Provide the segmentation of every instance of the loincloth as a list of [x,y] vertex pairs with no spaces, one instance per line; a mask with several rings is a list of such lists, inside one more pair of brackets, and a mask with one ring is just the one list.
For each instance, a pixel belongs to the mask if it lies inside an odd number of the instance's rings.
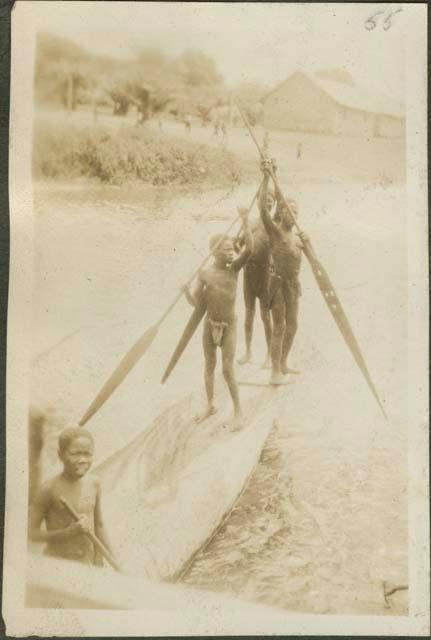
[[215,346],[221,346],[222,341],[226,331],[229,327],[229,323],[220,321],[215,321],[207,317],[206,321],[209,327],[212,340]]

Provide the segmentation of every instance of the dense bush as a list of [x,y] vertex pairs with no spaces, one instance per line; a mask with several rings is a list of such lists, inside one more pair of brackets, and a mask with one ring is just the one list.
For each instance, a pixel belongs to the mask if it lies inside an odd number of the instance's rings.
[[177,140],[158,133],[132,128],[116,130],[101,127],[97,128],[89,128],[66,127],[37,123],[35,128],[33,154],[33,170],[35,178],[63,178],[70,179],[81,176],[99,179],[102,183],[121,184],[131,181],[139,181],[156,185],[192,185],[208,181],[216,186],[239,183],[243,177],[243,170],[237,157],[225,150],[212,148],[186,140]]

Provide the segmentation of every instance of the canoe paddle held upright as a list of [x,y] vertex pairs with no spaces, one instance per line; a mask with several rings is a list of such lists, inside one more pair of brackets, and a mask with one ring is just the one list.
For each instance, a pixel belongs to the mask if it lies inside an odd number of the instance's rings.
[[[144,332],[125,355],[100,390],[80,420],[79,425],[84,426],[90,419],[103,405],[120,385],[135,366],[148,350],[156,337],[160,328],[164,321],[175,307],[184,294],[184,292],[191,284],[199,273],[207,263],[223,242],[224,237],[228,235],[240,219],[241,215],[237,215],[212,248],[212,249],[179,292],[156,323]],[[251,211],[258,196],[260,188],[259,186],[247,210]],[[175,365],[176,361],[172,365],[172,369]],[[186,343],[181,351],[185,349]]]
[[[323,266],[317,257],[310,241],[307,236],[303,241],[303,251],[310,265],[320,291],[331,314],[366,382],[371,392],[379,406],[385,419],[387,419],[386,413],[374,383],[369,372],[364,358],[344,310],[327,273]],[[281,190],[274,168],[270,166],[269,171],[274,184],[286,210],[298,232],[303,235],[302,231],[295,216]],[[245,114],[238,100],[234,100],[243,121],[248,131],[256,146],[262,161],[268,162],[256,138]]]
[[236,350],[236,302],[238,275],[248,260],[253,251],[253,238],[249,227],[248,218],[251,207],[239,209],[242,220],[244,237],[244,247],[236,250],[234,239],[226,235],[217,235],[210,238],[210,250],[214,257],[213,264],[200,272],[194,293],[186,291],[187,300],[194,307],[194,311],[183,333],[165,372],[162,382],[166,380],[191,338],[204,314],[206,313],[202,340],[205,363],[204,381],[207,398],[207,405],[204,411],[196,417],[197,422],[201,422],[217,412],[214,403],[214,390],[217,349],[221,350],[223,365],[223,375],[232,400],[234,413],[233,419],[229,426],[234,430],[240,430],[245,424],[242,412],[234,365]]

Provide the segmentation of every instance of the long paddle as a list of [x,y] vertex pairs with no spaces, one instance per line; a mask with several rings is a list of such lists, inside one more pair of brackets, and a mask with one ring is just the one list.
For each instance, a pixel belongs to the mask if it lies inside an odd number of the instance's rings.
[[[385,418],[387,419],[385,411],[367,367],[365,361],[342,306],[328,275],[322,264],[318,259],[311,244],[310,240],[306,239],[303,243],[304,247],[304,252],[309,262],[320,290],[328,307],[354,359],[362,373],[367,383]],[[291,220],[300,234],[301,229],[294,214],[281,191],[279,184],[272,166],[269,171],[274,184],[291,219]],[[237,107],[244,122],[257,148],[262,160],[266,158],[253,132],[246,116],[239,104],[237,100],[235,100]]]
[[[122,571],[120,567],[117,563],[108,549],[94,533],[88,530],[85,534],[90,538],[94,545],[108,562],[116,571],[120,572]],[[80,517],[79,515],[64,497],[60,497],[60,501],[68,511],[69,513],[76,522],[79,521]]]
[[[85,425],[88,421],[100,408],[108,399],[122,382],[137,363],[144,355],[156,337],[160,327],[164,321],[174,308],[183,295],[183,290],[180,290],[174,299],[156,323],[144,332],[144,334],[139,338],[122,359],[114,371],[100,390],[92,402],[79,422],[80,427]],[[188,280],[184,288],[190,285],[223,241],[223,236],[220,239]],[[237,216],[228,227],[223,235],[228,234],[241,217]],[[261,187],[260,185],[249,207],[249,211],[253,207]]]

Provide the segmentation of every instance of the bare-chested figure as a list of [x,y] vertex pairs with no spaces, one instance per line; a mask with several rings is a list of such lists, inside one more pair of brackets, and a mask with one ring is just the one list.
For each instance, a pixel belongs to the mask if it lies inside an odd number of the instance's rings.
[[[199,300],[204,296],[206,301],[207,311],[204,321],[203,340],[203,345],[205,360],[205,383],[207,398],[207,407],[203,414],[196,417],[199,423],[216,412],[214,401],[214,383],[217,348],[222,350],[223,375],[227,384],[234,406],[234,419],[232,429],[240,429],[243,425],[243,418],[240,404],[238,388],[235,377],[234,362],[236,347],[236,320],[235,309],[238,277],[238,273],[248,260],[253,248],[253,239],[248,226],[248,209],[240,209],[244,232],[245,246],[239,255],[236,255],[233,239],[225,237],[214,253],[214,261],[213,265],[199,274],[199,281],[193,293],[185,289],[186,296],[190,304],[196,306]],[[222,236],[213,236],[210,241],[210,248],[211,252]]]
[[[52,557],[74,560],[91,565],[103,565],[102,558],[86,533],[91,530],[110,550],[109,542],[104,527],[101,508],[101,487],[98,478],[90,474],[86,475],[92,464],[94,445],[92,436],[85,428],[67,428],[60,434],[58,454],[63,464],[63,471],[43,485],[30,508],[29,537],[32,541],[46,543],[45,553]],[[76,523],[62,502],[63,497],[81,517]]]
[[[270,170],[276,170],[271,160],[263,160],[262,167],[264,175],[259,204],[262,221],[268,235],[271,253],[274,266],[274,274],[271,280],[270,289],[270,300],[273,325],[271,347],[272,374],[270,380],[271,384],[278,385],[284,383],[283,374],[288,373],[287,360],[297,329],[298,304],[301,293],[301,286],[298,278],[301,264],[301,257],[303,245],[301,239],[305,239],[305,235],[298,236],[295,232],[293,224],[290,217],[283,207],[279,194],[277,194],[277,209],[276,216],[272,220],[267,203],[267,194]],[[290,200],[290,206],[296,216],[295,204]]]
[[[252,339],[256,304],[256,300],[259,300],[261,318],[264,326],[267,349],[267,354],[262,367],[268,366],[270,362],[270,350],[272,331],[272,326],[270,310],[270,283],[272,266],[270,256],[270,247],[268,235],[262,222],[260,220],[252,226],[253,246],[253,251],[244,268],[243,288],[245,308],[245,353],[237,362],[244,365],[252,360]],[[267,208],[270,212],[275,202],[274,193],[267,191]],[[239,237],[239,246],[243,245],[243,238]]]

